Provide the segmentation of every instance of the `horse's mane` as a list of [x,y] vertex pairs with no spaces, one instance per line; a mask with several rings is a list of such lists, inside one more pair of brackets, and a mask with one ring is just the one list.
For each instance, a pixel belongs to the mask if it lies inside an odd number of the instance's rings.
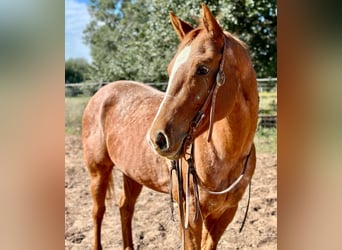
[[249,49],[247,44],[238,38],[237,35],[233,35],[233,34],[227,31],[224,31],[224,33],[226,37],[234,40],[235,41],[245,49],[247,50]]
[[202,29],[202,27],[197,27],[199,28],[196,28],[190,31],[184,38],[179,45],[179,47],[182,47],[186,45],[191,43],[193,39],[194,40],[195,39]]

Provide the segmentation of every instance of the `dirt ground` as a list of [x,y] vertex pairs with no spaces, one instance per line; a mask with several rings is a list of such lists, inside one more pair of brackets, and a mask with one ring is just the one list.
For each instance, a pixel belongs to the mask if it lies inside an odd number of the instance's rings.
[[[277,155],[265,154],[258,154],[257,159],[257,165],[252,183],[252,191],[248,216],[246,223],[241,234],[239,231],[245,212],[247,201],[247,191],[240,203],[239,209],[233,221],[227,228],[218,245],[218,249],[260,249],[269,250],[277,249]],[[90,178],[83,161],[81,139],[77,136],[65,135],[65,249],[82,249],[86,250],[91,249],[93,238],[93,232],[91,215],[92,205],[89,189]],[[158,193],[144,187],[136,205],[133,221],[133,237],[135,249],[180,249],[179,224],[171,220],[168,195]],[[122,249],[122,240],[119,210],[116,204],[119,199],[121,191],[121,172],[114,170],[115,195],[114,200],[108,204],[102,228],[102,241],[104,249]],[[177,215],[177,209],[174,214]]]

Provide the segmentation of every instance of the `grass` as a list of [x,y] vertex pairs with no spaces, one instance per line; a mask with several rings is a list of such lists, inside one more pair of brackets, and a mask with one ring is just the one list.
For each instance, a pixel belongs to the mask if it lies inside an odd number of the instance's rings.
[[[255,142],[257,153],[266,153],[277,154],[277,128],[266,128],[258,127],[254,140]],[[259,115],[277,115],[277,92],[260,92],[259,95],[260,100],[259,103]]]
[[277,129],[275,128],[263,128],[259,127],[257,130],[254,140],[256,148],[257,154],[260,153],[267,153],[276,154],[277,152]]
[[[81,125],[82,117],[84,109],[90,98],[91,97],[87,97],[82,96],[78,97],[65,97],[65,133],[73,135],[81,135]],[[254,141],[256,146],[257,153],[266,153],[277,154],[277,132],[276,128],[263,128],[259,127],[257,130]]]
[[268,114],[275,115],[277,112],[277,93],[275,92],[260,92],[259,95],[260,100],[259,103],[259,113],[262,114]]
[[82,120],[83,112],[90,98],[91,97],[80,96],[78,97],[65,97],[65,133],[75,135],[80,135],[81,131],[81,124]]

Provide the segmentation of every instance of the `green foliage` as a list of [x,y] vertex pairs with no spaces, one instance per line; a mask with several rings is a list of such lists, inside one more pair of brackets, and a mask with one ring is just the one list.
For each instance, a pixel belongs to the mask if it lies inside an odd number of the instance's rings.
[[259,114],[277,115],[277,93],[275,92],[259,92]]
[[83,113],[86,106],[90,98],[91,97],[66,97],[65,100],[65,132],[69,134],[80,134],[81,130],[81,126]]
[[94,85],[88,85],[85,83],[84,83],[80,86],[65,86],[65,97],[73,97],[82,96],[89,97],[95,94],[97,91],[99,87],[100,86],[96,84]]
[[89,97],[95,94],[97,91],[99,87],[99,85],[89,85],[83,84],[80,88],[81,91],[83,96]]
[[[151,0],[121,0],[116,1],[108,0],[91,0],[89,11],[92,19],[84,32],[85,36],[85,42],[90,45],[93,60],[92,71],[92,78],[97,81],[111,81],[121,79],[129,79],[147,82],[165,82],[168,78],[166,68],[175,53],[179,42],[169,20],[169,11],[173,11],[177,16],[197,27],[201,11],[201,4],[204,0],[196,0],[176,1],[162,0],[157,1]],[[236,34],[249,45],[252,57],[258,77],[276,76],[276,0],[209,0],[204,1],[216,16],[224,29]]]
[[76,58],[78,59],[70,59],[65,62],[65,83],[78,83],[83,82],[88,79],[89,79],[90,71],[90,66],[85,59],[81,58]]
[[260,153],[266,153],[277,154],[277,129],[275,128],[263,128],[259,127],[256,132],[255,139],[254,137],[254,141],[256,148],[257,154]]
[[250,51],[258,77],[272,77],[277,75],[277,69],[276,65],[277,58],[277,54],[276,50],[277,46],[276,42],[277,32],[277,11],[276,0],[231,0],[227,1],[223,0],[219,1],[222,7],[220,8],[218,18],[224,29],[236,34],[242,40],[246,42],[249,46]]
[[65,96],[68,97],[74,97],[82,94],[82,93],[81,89],[77,86],[65,86]]

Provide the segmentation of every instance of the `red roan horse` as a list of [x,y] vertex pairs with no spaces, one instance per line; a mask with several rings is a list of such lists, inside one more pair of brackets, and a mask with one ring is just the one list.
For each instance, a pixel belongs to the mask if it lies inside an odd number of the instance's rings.
[[[108,85],[99,90],[91,99],[84,112],[82,135],[85,161],[91,176],[91,194],[93,199],[94,241],[94,249],[101,249],[101,225],[105,211],[105,201],[106,193],[112,183],[112,172],[114,165],[123,172],[123,191],[119,204],[122,228],[123,245],[124,249],[133,249],[131,222],[135,203],[144,185],[156,191],[171,194],[179,204],[183,245],[184,249],[216,249],[219,240],[236,213],[239,202],[254,173],[256,156],[253,140],[257,124],[258,100],[256,77],[246,45],[230,34],[223,31],[208,8],[204,4],[200,27],[194,28],[170,13],[171,22],[181,41],[177,52],[168,67],[169,79],[167,90],[165,94],[140,83],[129,81],[119,81]],[[188,164],[188,169],[180,166]]]

